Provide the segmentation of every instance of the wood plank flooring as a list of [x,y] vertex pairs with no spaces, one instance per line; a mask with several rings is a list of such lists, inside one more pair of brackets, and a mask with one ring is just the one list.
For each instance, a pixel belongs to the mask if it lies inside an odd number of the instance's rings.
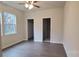
[[29,42],[23,42],[14,46],[11,47],[7,49],[3,50],[3,57],[66,57],[66,54],[64,48],[62,44],[57,44],[45,42],[41,43],[42,42],[33,42],[27,41]]

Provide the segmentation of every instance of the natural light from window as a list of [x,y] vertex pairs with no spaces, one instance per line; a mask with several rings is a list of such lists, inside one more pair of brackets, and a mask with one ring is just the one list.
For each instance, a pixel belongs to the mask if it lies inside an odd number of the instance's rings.
[[3,13],[4,17],[4,33],[5,35],[16,34],[16,16],[15,15],[10,13],[5,12]]
[[0,12],[0,19],[1,31],[1,37],[3,35],[2,30],[2,14]]

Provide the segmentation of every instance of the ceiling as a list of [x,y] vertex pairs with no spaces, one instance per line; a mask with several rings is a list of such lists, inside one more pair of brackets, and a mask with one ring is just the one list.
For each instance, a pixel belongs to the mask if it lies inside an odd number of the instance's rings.
[[[41,7],[39,8],[34,7],[32,10],[36,10],[45,9],[56,7],[63,7],[65,3],[64,1],[39,1],[35,4]],[[17,3],[21,3],[25,1],[3,1],[2,3],[10,6],[20,10],[23,11],[27,11],[29,9],[26,9],[24,5],[20,5]]]

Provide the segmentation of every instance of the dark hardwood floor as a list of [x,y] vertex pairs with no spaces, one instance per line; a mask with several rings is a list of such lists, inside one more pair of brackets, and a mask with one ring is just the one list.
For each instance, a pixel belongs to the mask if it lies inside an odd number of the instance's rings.
[[66,57],[66,54],[64,48],[62,44],[58,44],[43,42],[45,43],[38,42],[34,42],[30,41],[32,42],[28,41],[30,42],[26,41],[28,42],[22,42],[19,44],[13,46],[7,49],[3,50],[3,57]]

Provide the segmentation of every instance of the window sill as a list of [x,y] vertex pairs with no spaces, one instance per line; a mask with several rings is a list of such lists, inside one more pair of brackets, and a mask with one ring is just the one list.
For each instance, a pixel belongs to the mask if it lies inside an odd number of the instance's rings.
[[8,35],[15,35],[16,33],[17,32],[12,32],[11,33],[7,33],[3,34],[7,36]]

